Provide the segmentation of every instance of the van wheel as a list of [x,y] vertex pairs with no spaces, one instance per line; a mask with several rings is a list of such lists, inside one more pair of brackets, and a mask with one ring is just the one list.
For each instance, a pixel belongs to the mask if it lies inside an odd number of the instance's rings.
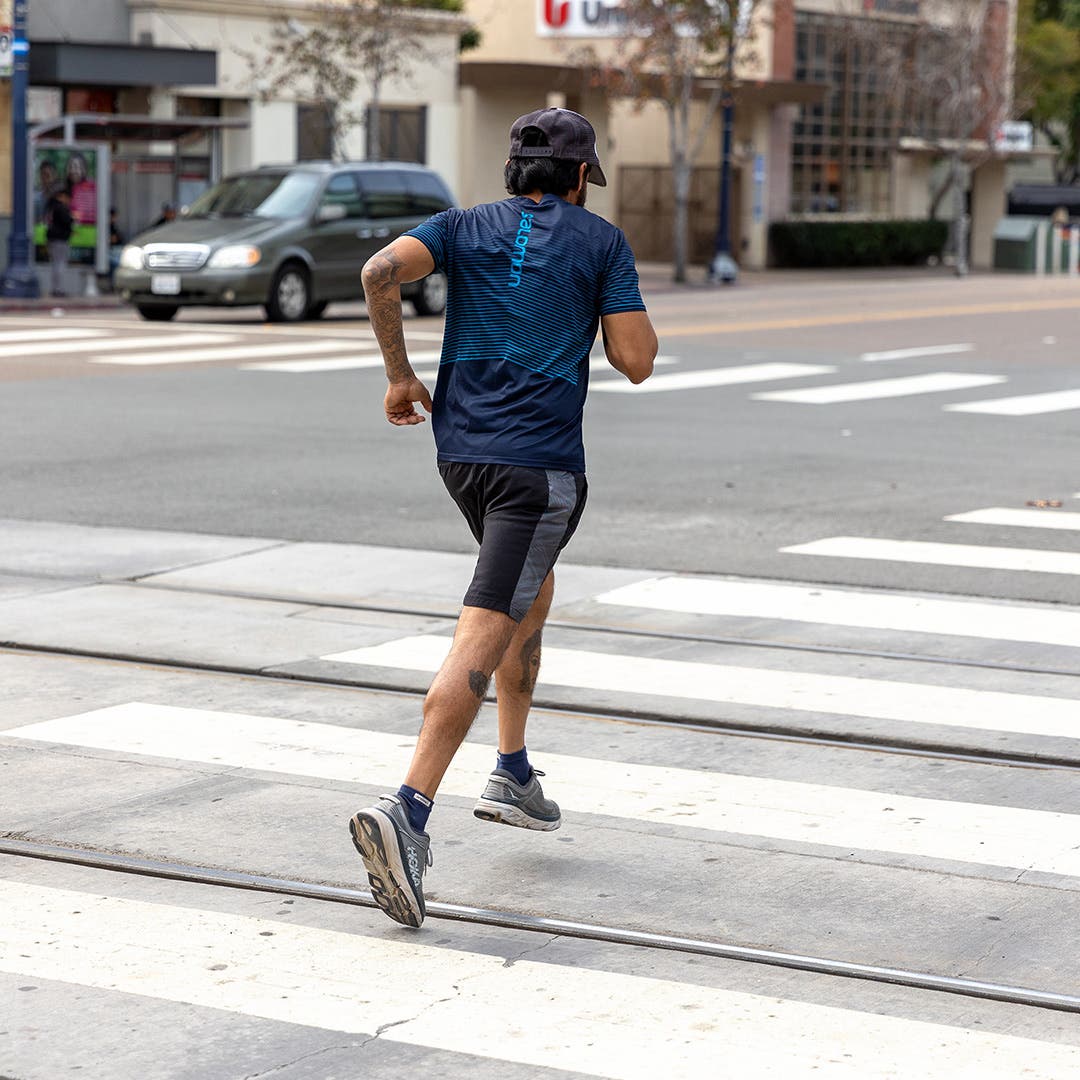
[[308,309],[306,319],[318,319],[322,317],[328,306],[328,301],[319,301],[312,304]]
[[265,307],[268,319],[272,322],[294,322],[302,320],[306,317],[311,300],[309,280],[306,269],[300,263],[293,262],[284,264],[275,274]]
[[445,312],[447,303],[447,279],[445,274],[437,271],[429,275],[421,281],[417,292],[412,298],[412,303],[417,315],[422,316],[436,316],[441,315]]
[[138,314],[144,319],[150,321],[169,321],[173,319],[179,310],[179,305],[151,304],[135,304]]

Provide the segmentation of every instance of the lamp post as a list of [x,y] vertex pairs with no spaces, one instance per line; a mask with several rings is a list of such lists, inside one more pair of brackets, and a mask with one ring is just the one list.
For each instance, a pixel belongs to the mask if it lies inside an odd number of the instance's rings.
[[738,25],[731,21],[730,7],[728,11],[729,26],[723,88],[721,170],[718,209],[718,223],[714,246],[714,255],[709,267],[708,281],[733,284],[737,278],[738,268],[731,251],[731,157],[734,122],[734,99],[735,55],[737,36],[745,32],[745,11],[750,10],[741,2],[739,6],[739,16]]
[[31,260],[32,250],[28,219],[28,129],[26,113],[29,59],[29,44],[27,40],[28,0],[14,0],[13,16],[13,70],[11,78],[12,144],[11,164],[12,170],[12,219],[8,247],[8,266],[0,282],[0,297],[35,298],[39,295],[37,273]]

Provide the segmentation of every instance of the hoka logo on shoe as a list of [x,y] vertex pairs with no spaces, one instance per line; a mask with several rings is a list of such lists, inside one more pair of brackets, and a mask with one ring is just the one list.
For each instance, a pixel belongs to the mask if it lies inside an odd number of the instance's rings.
[[420,889],[422,874],[417,849],[411,846],[407,850],[407,854],[410,876],[415,887]]

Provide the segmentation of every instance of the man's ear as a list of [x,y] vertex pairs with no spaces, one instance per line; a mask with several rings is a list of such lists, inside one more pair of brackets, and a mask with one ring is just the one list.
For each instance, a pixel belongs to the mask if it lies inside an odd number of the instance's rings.
[[579,182],[576,190],[581,191],[586,188],[588,172],[590,167],[588,163],[581,163],[579,170]]

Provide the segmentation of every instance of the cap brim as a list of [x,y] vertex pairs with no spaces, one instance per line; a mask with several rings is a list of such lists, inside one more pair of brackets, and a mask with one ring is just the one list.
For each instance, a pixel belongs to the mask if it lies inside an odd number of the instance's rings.
[[591,164],[589,175],[588,182],[601,187],[607,187],[607,179],[599,163]]

